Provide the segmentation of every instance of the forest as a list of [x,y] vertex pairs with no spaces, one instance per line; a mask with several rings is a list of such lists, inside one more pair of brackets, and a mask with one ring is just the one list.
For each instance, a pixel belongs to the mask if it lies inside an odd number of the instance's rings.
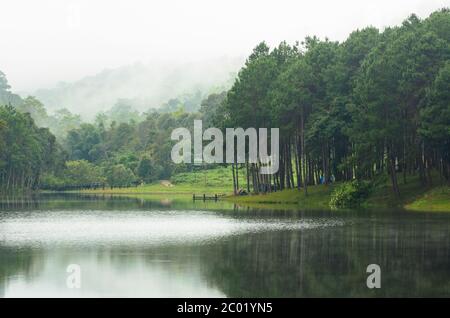
[[379,30],[369,27],[352,32],[344,42],[336,42],[312,36],[292,45],[284,42],[271,49],[264,41],[257,45],[247,59],[229,90],[211,94],[195,106],[186,107],[182,101],[169,100],[163,108],[140,113],[122,101],[113,106],[109,112],[98,113],[94,121],[84,122],[80,116],[63,109],[48,115],[44,105],[35,97],[22,98],[12,92],[4,74],[0,73],[0,130],[0,191],[38,190],[64,190],[85,187],[123,187],[169,179],[177,173],[192,171],[195,167],[188,165],[174,165],[169,158],[173,143],[170,132],[177,127],[192,127],[194,119],[202,119],[204,127],[280,128],[280,170],[274,175],[259,175],[259,164],[232,164],[230,171],[233,176],[235,194],[241,187],[238,174],[245,175],[246,191],[256,193],[298,188],[307,193],[309,186],[332,182],[372,182],[381,177],[389,178],[393,194],[400,195],[399,182],[406,182],[409,175],[418,175],[424,188],[437,182],[448,183],[450,170],[450,9],[441,9],[423,20],[413,14],[400,25]]
[[407,174],[419,174],[424,187],[432,185],[432,170],[438,171],[440,178],[449,180],[450,124],[450,11],[441,9],[423,21],[413,14],[398,27],[386,28],[383,32],[371,27],[353,32],[344,43],[340,43],[309,37],[300,45],[289,46],[284,42],[272,50],[264,43],[258,45],[248,59],[215,119],[227,127],[281,127],[280,172],[271,179],[257,175],[258,168],[250,167],[252,184],[257,192],[260,184],[274,184],[278,189],[303,187],[306,192],[308,185],[317,184],[322,176],[325,183],[330,181],[369,180],[379,175],[389,175],[394,193],[399,196],[399,179],[406,181]]

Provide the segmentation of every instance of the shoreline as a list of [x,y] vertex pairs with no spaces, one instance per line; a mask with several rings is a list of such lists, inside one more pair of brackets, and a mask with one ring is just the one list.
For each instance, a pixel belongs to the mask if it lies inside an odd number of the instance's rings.
[[[234,196],[226,188],[220,187],[208,187],[190,186],[185,184],[175,185],[172,187],[165,187],[158,184],[153,184],[132,188],[126,188],[87,190],[60,192],[47,191],[43,193],[68,193],[79,194],[134,196],[132,197],[146,196],[155,197],[160,196],[191,200],[193,194],[200,195],[204,194],[209,195],[226,195],[218,200],[238,204],[244,206],[262,208],[278,208],[282,207],[297,208],[326,209],[332,209],[329,204],[334,185],[318,185],[308,187],[308,196],[304,195],[303,189],[291,189],[263,194],[254,194],[242,196]],[[399,208],[411,211],[444,212],[450,212],[450,187],[446,185],[436,186],[426,190],[418,191],[415,188],[415,184],[403,185],[402,197],[396,198],[391,194],[388,186],[374,190],[367,199],[363,201],[360,205],[352,208]]]

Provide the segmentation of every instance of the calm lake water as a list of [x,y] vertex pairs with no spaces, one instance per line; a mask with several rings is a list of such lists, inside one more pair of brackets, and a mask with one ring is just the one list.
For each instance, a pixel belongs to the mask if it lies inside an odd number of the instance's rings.
[[[193,202],[189,200],[147,199],[102,196],[52,195],[42,195],[32,198],[0,198],[0,297],[356,297],[401,297],[450,297],[450,213],[430,213],[395,211],[285,211],[248,209],[224,202]],[[381,268],[381,289],[368,289],[366,284],[368,264],[378,264]],[[81,267],[81,289],[67,288],[67,268],[72,263]]]

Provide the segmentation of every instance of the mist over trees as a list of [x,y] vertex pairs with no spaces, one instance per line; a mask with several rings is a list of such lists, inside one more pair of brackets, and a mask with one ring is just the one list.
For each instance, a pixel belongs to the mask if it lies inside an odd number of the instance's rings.
[[[186,95],[202,95],[197,97],[198,103],[210,93],[219,93],[231,86],[237,72],[243,64],[243,58],[230,58],[224,57],[215,59],[192,62],[156,61],[148,64],[138,63],[114,69],[107,69],[95,75],[86,77],[73,83],[60,83],[55,88],[41,89],[31,93],[44,103],[50,111],[61,108],[65,108],[74,113],[79,114],[86,120],[92,120],[98,112],[108,111],[114,105],[124,101],[135,110],[141,112],[159,108],[173,98],[182,101],[189,99]],[[199,110],[192,108],[188,105],[187,110]],[[170,111],[177,110],[171,106]]]
[[[194,119],[203,119],[203,127],[280,128],[280,170],[274,175],[259,175],[260,164],[232,164],[235,193],[241,188],[238,175],[245,175],[247,191],[256,193],[295,188],[308,192],[308,186],[337,181],[390,179],[393,193],[400,195],[399,182],[406,183],[408,175],[419,175],[424,188],[436,182],[432,176],[438,174],[441,182],[449,182],[450,165],[450,11],[445,9],[436,12],[422,21],[413,14],[399,26],[380,30],[370,27],[355,31],[342,43],[310,37],[292,46],[284,42],[272,49],[263,42],[255,47],[229,89],[221,90],[229,78],[218,76],[223,82],[207,96],[197,86],[187,91],[177,90],[177,72],[160,80],[173,94],[156,104],[160,108],[139,110],[135,105],[135,96],[118,96],[124,92],[109,83],[118,83],[119,79],[146,86],[145,76],[133,78],[133,72],[109,73],[75,84],[69,90],[80,92],[77,109],[90,110],[91,120],[83,121],[79,114],[60,107],[58,99],[51,101],[38,97],[21,98],[12,93],[4,74],[0,73],[0,114],[0,180],[2,190],[21,188],[69,189],[75,187],[128,186],[168,179],[176,173],[195,170],[193,165],[175,165],[169,157],[173,143],[170,139],[171,130],[180,127],[192,128]],[[100,95],[109,92],[112,97],[103,111],[97,112],[90,97],[97,89]],[[48,113],[47,102],[58,104],[58,109]]]
[[9,85],[5,74],[1,71],[0,72],[0,105],[5,105],[9,104],[15,106],[21,103],[21,99],[19,95],[15,94],[10,91],[10,85]]

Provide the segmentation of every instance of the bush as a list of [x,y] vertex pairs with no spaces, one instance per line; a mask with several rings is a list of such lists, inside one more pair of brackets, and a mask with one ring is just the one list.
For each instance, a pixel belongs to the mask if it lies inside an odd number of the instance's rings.
[[330,206],[337,207],[351,207],[359,205],[362,201],[368,197],[371,188],[371,184],[366,181],[354,180],[354,181],[343,183],[335,187],[335,188],[331,196]]
[[106,180],[102,175],[101,169],[93,164],[85,160],[78,160],[76,161],[67,161],[65,169],[58,174],[48,173],[42,175],[40,181],[40,188],[44,190],[64,191],[69,190],[89,189],[98,187],[104,184]]
[[105,178],[103,177],[101,169],[97,166],[85,160],[77,160],[75,161],[66,161],[66,169],[64,173],[64,176],[68,184],[77,185],[89,184],[98,183],[105,183]]
[[119,164],[106,168],[106,175],[107,181],[110,187],[126,187],[130,186],[136,182],[136,177],[131,169],[127,168],[124,164]]
[[54,190],[52,189],[57,189],[65,187],[67,182],[63,178],[56,176],[51,173],[47,173],[49,174],[44,174],[40,179],[40,188],[45,189]]

